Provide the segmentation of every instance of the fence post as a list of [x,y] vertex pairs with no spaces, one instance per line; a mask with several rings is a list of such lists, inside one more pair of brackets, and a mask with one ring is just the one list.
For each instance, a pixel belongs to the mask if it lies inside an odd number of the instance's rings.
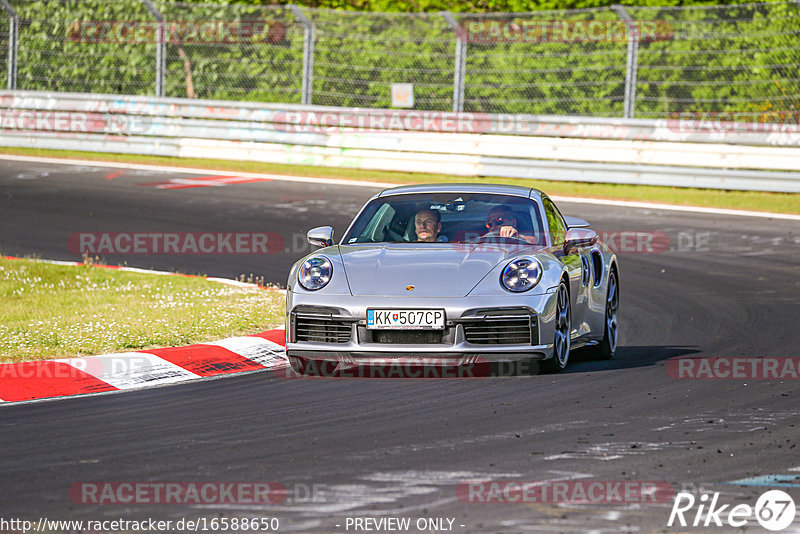
[[627,57],[624,102],[624,118],[633,118],[635,113],[636,88],[637,80],[638,52],[640,35],[638,26],[624,7],[615,3],[612,7],[617,14],[626,24],[628,33]]
[[293,4],[288,4],[289,8],[297,19],[304,27],[303,62],[301,101],[301,105],[311,105],[312,101],[313,68],[314,60],[314,25],[298,6]]
[[143,4],[157,22],[156,50],[155,67],[155,97],[164,97],[164,91],[166,68],[166,23],[164,18],[158,10],[151,0],[141,0]]
[[456,46],[455,55],[453,101],[453,112],[462,112],[464,105],[465,79],[467,44],[463,36],[463,31],[459,26],[452,13],[444,11],[440,13],[454,32],[456,36]]
[[8,75],[7,86],[8,90],[17,90],[17,63],[18,41],[18,29],[19,31],[18,17],[16,12],[7,0],[0,0],[0,4],[9,16],[9,34],[8,57]]

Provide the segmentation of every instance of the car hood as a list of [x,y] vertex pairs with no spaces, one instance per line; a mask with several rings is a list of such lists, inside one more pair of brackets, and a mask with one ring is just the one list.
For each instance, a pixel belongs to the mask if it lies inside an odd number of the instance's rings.
[[[351,293],[355,296],[461,297],[466,296],[491,269],[504,259],[520,252],[519,247],[490,244],[471,245],[450,243],[401,244],[386,243],[373,245],[340,246],[341,257],[346,271]],[[415,286],[409,291],[407,286]]]

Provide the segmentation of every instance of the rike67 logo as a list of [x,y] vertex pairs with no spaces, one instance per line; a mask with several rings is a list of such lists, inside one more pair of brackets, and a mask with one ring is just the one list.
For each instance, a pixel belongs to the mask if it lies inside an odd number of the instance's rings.
[[748,504],[738,504],[734,506],[719,503],[719,492],[715,492],[712,497],[705,493],[696,499],[692,493],[681,492],[676,495],[667,525],[669,528],[674,525],[684,527],[730,527],[739,528],[748,526],[753,524],[754,520],[763,528],[770,531],[780,531],[786,528],[794,521],[796,510],[794,500],[786,492],[779,490],[768,490],[758,498],[754,507]]

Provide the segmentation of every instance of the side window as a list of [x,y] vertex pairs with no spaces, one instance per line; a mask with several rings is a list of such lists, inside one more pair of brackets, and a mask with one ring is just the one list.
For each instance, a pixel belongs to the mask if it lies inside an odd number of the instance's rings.
[[566,235],[566,226],[560,214],[555,206],[549,198],[543,196],[542,200],[547,220],[547,224],[553,241],[553,245],[560,245],[564,243]]

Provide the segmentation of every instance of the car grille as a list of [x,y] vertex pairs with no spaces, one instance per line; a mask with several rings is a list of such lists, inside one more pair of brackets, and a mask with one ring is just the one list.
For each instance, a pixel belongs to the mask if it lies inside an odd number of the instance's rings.
[[531,322],[527,317],[518,319],[485,320],[465,322],[463,326],[466,339],[469,343],[476,344],[531,344]]
[[319,317],[297,316],[295,319],[295,333],[296,341],[301,342],[336,343],[348,343],[351,339],[351,334],[352,328],[350,322],[335,320],[324,317]]
[[443,330],[372,330],[372,342],[376,343],[391,344],[441,344],[443,340]]

